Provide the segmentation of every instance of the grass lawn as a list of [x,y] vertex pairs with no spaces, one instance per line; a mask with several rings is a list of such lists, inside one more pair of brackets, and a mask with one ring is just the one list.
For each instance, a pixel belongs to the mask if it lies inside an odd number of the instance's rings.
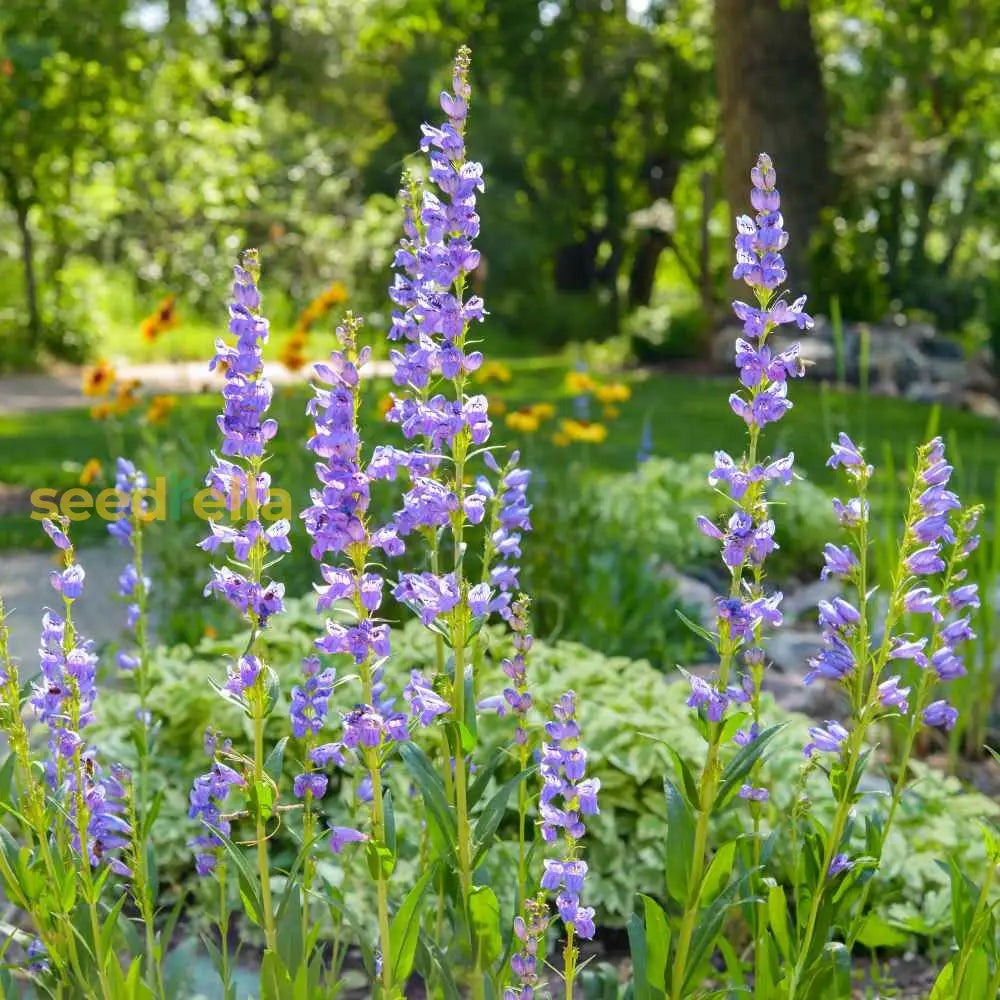
[[[560,447],[551,441],[560,418],[574,416],[573,401],[565,387],[566,361],[535,359],[511,363],[513,379],[505,385],[490,384],[485,390],[510,410],[547,400],[557,405],[557,416],[532,434],[514,434],[500,415],[494,417],[495,441],[520,445],[526,463],[549,479],[561,476],[572,462],[595,472],[626,472],[634,467],[644,425],[649,422],[654,454],[679,458],[720,448],[737,454],[743,447],[743,425],[728,409],[727,398],[736,380],[641,371],[628,376],[633,394],[609,426],[604,444]],[[821,485],[833,484],[833,475],[825,466],[829,442],[841,428],[866,445],[870,459],[885,471],[888,462],[903,475],[916,445],[933,429],[945,436],[960,472],[959,487],[965,498],[993,499],[1000,468],[1000,424],[957,410],[931,408],[901,400],[839,393],[812,383],[796,383],[791,392],[796,405],[781,423],[765,429],[765,442],[774,456],[794,449],[799,470]],[[92,421],[85,410],[0,417],[0,483],[34,489],[42,486],[64,489],[77,484],[83,463],[94,456],[110,471],[113,454],[134,453],[139,436],[135,429],[124,434]],[[219,405],[216,395],[183,397],[167,424],[143,432],[152,448],[175,456],[181,452],[193,476],[199,477],[210,461],[208,449],[217,445],[214,415]],[[281,426],[271,470],[275,485],[280,485],[284,474],[300,484],[312,470],[302,446],[308,429],[303,411],[306,388],[280,392],[274,406]],[[23,512],[0,509],[0,548],[33,547],[45,542],[38,525]],[[99,537],[104,531],[94,518],[76,528],[80,542]],[[368,442],[398,440],[395,429],[373,427]],[[377,381],[367,385],[372,404],[388,390],[388,383]],[[378,422],[375,404],[367,408],[372,425]],[[591,399],[592,417],[600,418],[600,405]]]

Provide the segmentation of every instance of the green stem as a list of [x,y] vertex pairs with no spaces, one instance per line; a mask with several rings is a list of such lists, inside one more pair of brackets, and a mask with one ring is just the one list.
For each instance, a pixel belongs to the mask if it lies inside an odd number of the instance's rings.
[[227,870],[225,862],[220,862],[218,866],[219,901],[219,924],[221,968],[220,972],[223,988],[223,996],[228,998],[230,991],[230,980],[228,938],[229,920],[227,890]]
[[[391,948],[391,938],[388,911],[388,883],[382,869],[380,856],[379,861],[379,874],[376,881],[377,889],[377,914],[382,962],[381,980],[383,992],[383,1000],[394,1000],[393,965],[394,958]],[[378,846],[384,844],[384,814],[381,771],[376,758],[377,750],[370,750],[367,755],[369,759],[369,769],[372,779],[372,807],[373,835]]]
[[712,723],[707,757],[700,784],[699,811],[695,832],[689,890],[681,925],[674,960],[671,994],[672,1000],[682,1000],[686,977],[688,957],[698,914],[698,907],[704,875],[711,806],[715,796],[718,780],[719,726]]
[[574,928],[570,925],[567,930],[567,939],[564,954],[564,970],[565,1000],[573,1000],[576,971],[576,964],[578,953],[574,943]]
[[[954,997],[961,996],[961,988],[969,959],[980,938],[981,928],[977,928],[977,933],[972,933],[971,929],[962,948],[956,968],[952,989]],[[989,893],[996,874],[997,864],[995,859],[991,859],[991,864],[981,887],[975,910],[976,921],[981,922],[982,918],[988,909]]]
[[[261,891],[266,945],[268,950],[277,953],[277,945],[271,889],[266,827],[259,799],[255,812],[257,860]],[[256,703],[253,721],[254,729],[254,780],[258,791],[265,786],[264,758],[263,673],[257,682]]]

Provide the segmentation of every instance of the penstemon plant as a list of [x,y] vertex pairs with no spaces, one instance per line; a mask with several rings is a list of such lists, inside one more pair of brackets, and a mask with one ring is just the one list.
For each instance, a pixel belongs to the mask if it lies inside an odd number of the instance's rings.
[[[965,674],[961,646],[973,638],[968,609],[978,605],[977,584],[966,582],[966,562],[980,541],[975,532],[982,507],[963,508],[959,498],[947,488],[953,468],[946,462],[943,442],[938,437],[920,448],[889,594],[879,595],[869,587],[869,484],[875,470],[847,435],[841,434],[828,464],[843,470],[858,495],[833,504],[849,544],[825,546],[823,576],[842,580],[853,592],[854,603],[840,596],[819,604],[819,618],[825,645],[812,661],[807,683],[823,677],[841,684],[850,706],[849,718],[813,728],[804,751],[811,765],[825,769],[836,805],[829,830],[805,818],[796,832],[801,870],[796,872],[798,931],[796,955],[785,976],[788,998],[818,996],[824,972],[848,974],[851,948],[864,927],[874,874],[906,786],[909,761],[921,726],[953,727],[958,713],[946,700],[934,697],[936,685]],[[852,835],[862,776],[872,754],[866,738],[874,725],[897,715],[905,720],[906,732],[886,814],[865,822],[863,855],[852,857]],[[916,637],[905,630],[906,614],[930,617],[930,635]],[[920,669],[914,688],[904,686],[893,668],[910,660]],[[840,926],[842,942],[831,936]]]
[[[522,590],[518,560],[531,523],[530,472],[492,446],[486,396],[470,391],[470,376],[485,363],[471,332],[486,318],[485,303],[466,289],[479,263],[477,197],[484,190],[483,167],[466,159],[470,53],[460,49],[441,103],[446,121],[422,129],[423,166],[403,175],[403,235],[394,258],[390,338],[395,390],[385,417],[397,442],[368,447],[362,436],[363,382],[371,355],[360,316],[344,315],[330,359],[316,366],[308,413],[316,482],[301,516],[316,565],[315,643],[288,692],[282,692],[269,624],[284,611],[284,590],[271,571],[290,550],[290,518],[272,490],[267,450],[278,429],[263,363],[269,325],[262,312],[259,254],[248,250],[235,269],[227,339],[218,340],[212,366],[225,375],[220,446],[205,480],[218,500],[201,548],[215,557],[204,596],[218,595],[236,610],[241,634],[217,694],[244,714],[243,731],[204,734],[209,766],[188,791],[194,867],[211,898],[215,933],[202,935],[227,1000],[240,996],[231,940],[250,925],[260,950],[260,1000],[303,1000],[341,995],[348,949],[357,949],[376,1000],[402,1000],[416,972],[428,997],[518,1000],[593,994],[583,943],[596,936],[600,899],[592,887],[585,840],[602,793],[577,716],[588,692],[565,691],[552,705],[536,704],[530,599]],[[741,386],[728,403],[748,429],[742,456],[717,452],[709,481],[733,506],[723,524],[699,517],[697,527],[718,544],[730,582],[710,630],[688,623],[718,654],[714,676],[688,675],[687,703],[705,748],[699,769],[670,749],[675,773],[665,780],[668,827],[662,886],[646,886],[629,930],[635,1000],[752,996],[760,1000],[848,1000],[853,952],[868,939],[887,839],[908,796],[914,754],[925,729],[953,730],[959,715],[941,687],[962,676],[974,625],[993,627],[971,567],[988,579],[976,551],[982,507],[965,507],[949,487],[952,470],[938,437],[920,448],[886,587],[876,588],[870,568],[869,489],[875,470],[849,436],[840,434],[828,464],[843,474],[851,495],[832,503],[845,537],[825,547],[823,576],[842,591],[818,603],[823,642],[804,680],[833,685],[846,707],[840,717],[812,727],[798,773],[767,778],[766,761],[783,728],[767,725],[762,694],[769,639],[782,623],[781,594],[769,586],[764,569],[774,548],[776,488],[794,479],[794,456],[767,457],[762,431],[790,410],[789,381],[804,374],[797,345],[775,351],[771,335],[781,326],[812,327],[801,297],[789,304],[783,296],[785,233],[774,167],[763,153],[751,173],[754,216],[738,218],[734,277],[747,283],[756,302],[733,304],[744,329],[734,352]],[[139,704],[125,767],[111,762],[87,739],[98,708],[102,659],[73,623],[86,581],[63,518],[42,522],[61,563],[52,575],[56,609],[43,614],[38,676],[26,685],[10,655],[5,608],[0,601],[0,723],[10,751],[0,770],[0,883],[10,908],[0,949],[0,998],[34,993],[60,1000],[174,1000],[195,989],[168,954],[184,900],[164,913],[156,869],[156,820],[170,779],[159,766],[148,601],[164,578],[143,560],[150,520],[144,471],[119,458],[113,536],[130,551],[118,588],[126,604],[127,641],[116,653],[116,683],[133,687]],[[995,913],[1000,838],[985,828],[986,871],[978,880],[950,861],[954,946],[932,989],[931,1000],[994,998],[1000,989],[1000,950]],[[390,617],[402,607],[433,636],[432,655],[403,674]],[[881,802],[864,801],[887,725],[898,734]],[[395,490],[394,514],[379,523],[373,495]],[[503,748],[483,760],[485,726],[505,732]],[[420,822],[397,823],[396,807],[408,793]],[[279,829],[295,841],[291,857],[271,847]],[[720,818],[742,832],[721,842],[713,840]],[[770,798],[779,788],[792,807],[780,813]]]

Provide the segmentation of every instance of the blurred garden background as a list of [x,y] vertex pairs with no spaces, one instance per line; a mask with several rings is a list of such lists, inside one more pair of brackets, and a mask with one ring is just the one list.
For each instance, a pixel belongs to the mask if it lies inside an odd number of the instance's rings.
[[[920,748],[927,758],[992,795],[1000,785],[982,751],[996,729],[1000,387],[1000,5],[990,0],[72,0],[2,0],[0,21],[0,585],[13,608],[14,649],[30,662],[49,561],[30,492],[111,486],[116,455],[128,454],[182,498],[200,487],[217,434],[219,377],[207,372],[215,338],[226,333],[225,288],[239,247],[259,246],[280,432],[269,471],[303,508],[315,475],[303,451],[310,362],[324,357],[346,308],[362,315],[377,358],[387,356],[390,265],[402,222],[396,192],[415,151],[415,124],[431,118],[456,46],[471,46],[474,101],[468,145],[486,171],[477,289],[490,311],[483,333],[489,362],[476,375],[501,441],[520,448],[533,480],[534,532],[525,549],[524,585],[534,596],[535,630],[573,683],[593,690],[598,772],[611,793],[593,864],[602,879],[600,920],[620,926],[630,909],[633,872],[620,871],[621,844],[636,844],[638,868],[656,868],[658,748],[635,738],[636,726],[690,727],[682,710],[661,706],[649,687],[705,660],[706,648],[683,621],[710,618],[723,580],[712,543],[695,529],[694,515],[726,510],[706,481],[714,448],[739,452],[744,430],[725,405],[732,378],[733,217],[745,209],[748,170],[762,149],[774,157],[783,196],[790,289],[807,293],[817,327],[802,338],[810,373],[770,446],[775,456],[794,450],[801,478],[782,496],[775,565],[789,620],[768,686],[782,710],[823,718],[830,696],[800,684],[819,639],[814,622],[822,547],[835,530],[826,457],[838,430],[850,432],[880,469],[874,496],[877,565],[899,520],[915,444],[938,432],[948,444],[962,498],[987,503],[987,528],[975,571],[983,594],[969,676],[957,684],[962,717],[949,742]],[[200,597],[210,559],[195,547],[205,530],[184,499],[150,534],[151,558],[166,569],[153,596],[168,774],[197,774],[201,734],[216,709],[210,690],[195,683],[225,651],[234,622]],[[998,807],[940,775],[924,784],[928,812],[910,817],[926,836],[926,854],[889,860],[898,880],[885,901],[897,945],[947,923],[947,879],[929,859],[968,841],[963,824]],[[272,641],[292,675],[308,646],[315,568],[298,518],[281,574],[294,608]],[[94,517],[74,526],[88,572],[113,584],[125,556],[106,544],[106,526]],[[191,876],[183,819],[186,782],[179,779],[163,810],[178,820],[162,866],[176,887]],[[383,368],[365,384],[367,444],[393,439],[380,422],[391,386]],[[95,596],[84,628],[113,651],[125,611]],[[127,728],[126,696],[102,726],[111,746]]]

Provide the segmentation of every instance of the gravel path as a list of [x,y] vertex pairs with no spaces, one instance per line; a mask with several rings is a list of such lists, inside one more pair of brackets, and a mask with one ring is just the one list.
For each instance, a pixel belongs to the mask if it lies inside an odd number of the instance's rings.
[[[79,407],[90,402],[81,394],[82,368],[62,366],[42,374],[0,376],[0,415]],[[116,369],[119,379],[138,379],[149,393],[178,394],[216,390],[222,386],[221,377],[208,371],[207,362],[167,362],[147,364],[117,364]],[[279,363],[265,364],[265,373],[275,386],[294,385],[306,382],[311,378],[312,366],[308,365],[297,372],[291,372]],[[366,377],[391,375],[391,364],[386,361],[373,361],[365,369]]]
[[[2,552],[0,556],[0,588],[8,618],[12,655],[20,660],[22,679],[29,676],[37,670],[40,620],[44,607],[57,608],[57,596],[50,586],[49,574],[57,565],[49,552]],[[124,626],[126,608],[117,598],[117,579],[125,565],[128,553],[124,547],[109,545],[78,550],[77,557],[86,572],[84,596],[74,605],[74,620],[82,634],[100,644],[118,638]]]

